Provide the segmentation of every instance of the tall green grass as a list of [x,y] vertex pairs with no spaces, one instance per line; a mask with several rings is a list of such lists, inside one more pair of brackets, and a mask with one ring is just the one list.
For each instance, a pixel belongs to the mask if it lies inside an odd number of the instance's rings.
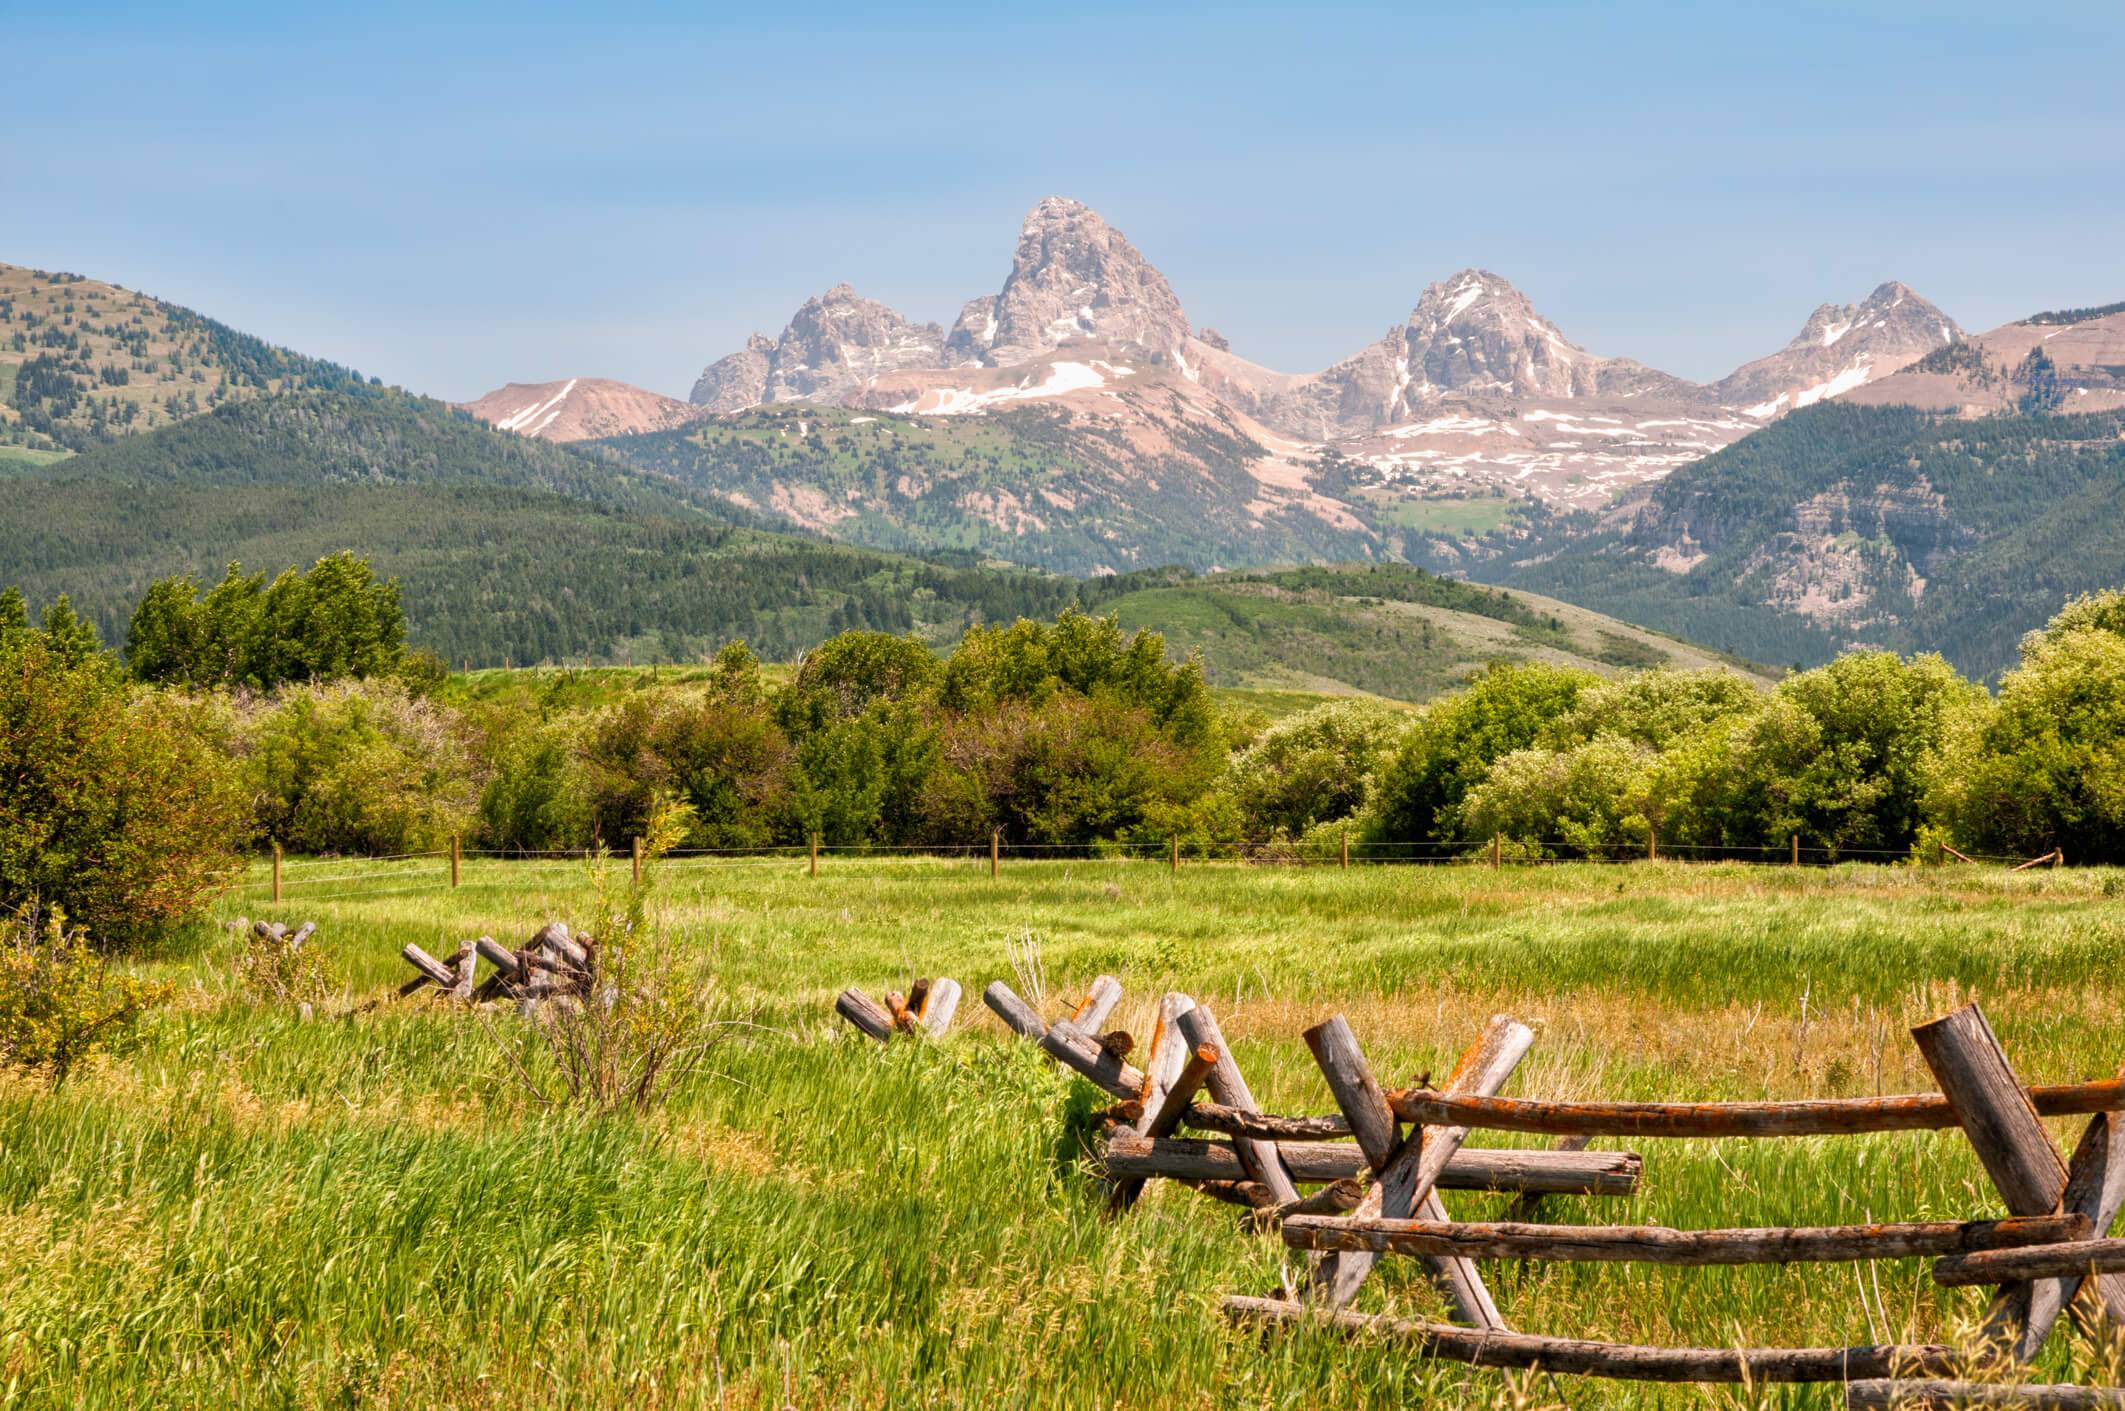
[[[235,992],[225,931],[152,964],[182,990],[133,1050],[52,1092],[21,1078],[0,1087],[0,1404],[14,1406],[1337,1406],[1835,1404],[1830,1392],[1658,1388],[1469,1371],[1386,1346],[1236,1333],[1217,1316],[1219,1295],[1275,1288],[1285,1251],[1222,1207],[1165,1184],[1124,1220],[1107,1218],[1084,1152],[1099,1097],[996,1026],[975,997],[1031,940],[1057,1001],[1103,970],[1130,986],[1119,1020],[1139,1033],[1154,995],[1178,986],[1213,1004],[1258,1095],[1283,1111],[1330,1108],[1298,1033],[1329,1012],[1346,1011],[1377,1068],[1395,1083],[1443,1069],[1491,1011],[1527,1017],[1540,1037],[1512,1092],[1623,1098],[1796,1096],[1926,1088],[1907,1027],[1975,994],[2032,1081],[2108,1074],[2125,1058],[2125,908],[2116,874],[1679,866],[1276,871],[1134,863],[958,864],[831,858],[811,880],[800,862],[668,863],[658,893],[665,923],[764,1027],[724,1049],[656,1115],[591,1120],[542,1108],[517,1086],[490,1027],[518,1021],[390,998],[406,940],[437,952],[483,931],[516,942],[547,916],[581,917],[590,891],[580,864],[469,862],[454,893],[438,863],[293,862],[277,909],[254,874],[217,914],[317,920],[345,989],[309,1020]],[[1981,1293],[1936,1291],[1919,1260],[1864,1267],[1666,1271],[1625,1265],[1484,1266],[1509,1321],[1529,1331],[1710,1345],[1953,1338],[1982,1310]],[[1647,1142],[1645,1187],[1631,1200],[1552,1199],[1545,1218],[1703,1226],[1981,1215],[1999,1208],[1960,1135],[1944,1132],[1762,1142]],[[961,1023],[944,1043],[876,1046],[830,1018],[836,989],[899,987],[914,974],[952,974],[968,987]],[[1386,1260],[1362,1307],[1435,1314],[1413,1261]],[[2092,1371],[2062,1334],[2040,1374],[2085,1379]],[[1467,1218],[1498,1213],[1501,1197],[1449,1196]]]

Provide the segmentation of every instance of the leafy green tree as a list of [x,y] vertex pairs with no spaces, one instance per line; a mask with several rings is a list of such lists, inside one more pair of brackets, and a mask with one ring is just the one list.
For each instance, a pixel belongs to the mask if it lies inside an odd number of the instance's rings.
[[788,740],[767,713],[738,693],[715,690],[628,700],[600,714],[583,744],[582,759],[595,835],[614,845],[644,834],[663,800],[676,800],[688,806],[683,847],[755,847],[796,840],[799,832],[792,809],[794,760]]
[[286,570],[268,586],[262,574],[246,576],[238,564],[230,564],[222,580],[200,600],[196,581],[186,576],[153,583],[136,607],[128,631],[128,662],[141,680],[201,687],[244,684],[269,689],[285,683],[391,675],[404,665],[406,628],[396,581],[378,581],[366,561],[346,551],[322,557],[305,573]]
[[1805,846],[1841,853],[1903,853],[1928,819],[1926,798],[1944,749],[1961,722],[1984,707],[1986,694],[1934,654],[1902,659],[1889,652],[1852,653],[1782,682],[1764,708],[1751,716],[1716,723],[1671,762],[1666,793],[1673,803],[1673,840],[1712,848],[1775,849],[1797,833]]
[[1348,818],[1365,807],[1376,775],[1414,721],[1410,713],[1379,702],[1355,699],[1328,703],[1270,726],[1230,763],[1223,782],[1237,806],[1244,833],[1250,841],[1263,842],[1281,832],[1295,838],[1318,824]]
[[1368,815],[1367,840],[1375,843],[1450,842],[1465,838],[1457,812],[1468,791],[1483,780],[1494,761],[1515,750],[1531,747],[1546,729],[1576,706],[1581,694],[1600,683],[1594,675],[1541,663],[1506,664],[1492,664],[1463,691],[1433,703],[1382,774]]
[[1940,815],[1963,845],[2031,856],[2058,847],[2075,861],[2125,863],[2125,589],[2074,600],[2044,629],[2023,639],[2021,665],[2004,676],[1997,704],[1956,739],[1939,774],[1933,800]]
[[0,592],[0,640],[28,632],[31,627],[25,599],[19,588],[11,586]]

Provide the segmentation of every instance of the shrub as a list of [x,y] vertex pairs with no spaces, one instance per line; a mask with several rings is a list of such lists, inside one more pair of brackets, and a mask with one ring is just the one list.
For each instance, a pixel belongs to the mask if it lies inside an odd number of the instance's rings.
[[1318,824],[1348,818],[1364,806],[1375,776],[1413,721],[1409,714],[1379,702],[1357,699],[1327,703],[1268,727],[1227,768],[1223,787],[1232,795],[1249,841],[1262,842],[1279,831],[1298,836]]
[[1433,703],[1380,776],[1374,804],[1367,811],[1370,842],[1453,841],[1461,837],[1458,809],[1468,790],[1483,780],[1493,762],[1512,751],[1530,747],[1551,723],[1575,708],[1581,693],[1600,682],[1593,674],[1537,664],[1493,664],[1465,690]]
[[70,658],[33,631],[10,634],[0,644],[0,877],[0,905],[15,907],[33,899],[62,908],[104,942],[128,943],[159,933],[189,914],[232,877],[240,864],[234,850],[243,830],[244,800],[237,778],[212,739],[211,709],[203,703],[130,688],[106,655]]
[[254,787],[259,827],[294,852],[390,855],[437,850],[470,827],[479,793],[467,731],[456,714],[435,703],[410,697],[396,682],[375,680],[289,690],[251,728],[246,772]]
[[84,929],[68,925],[64,910],[23,905],[0,920],[0,1063],[16,1069],[45,1072],[56,1088],[82,1060],[95,1051],[121,1048],[128,1041],[140,1017],[167,998],[169,987],[151,983],[119,967],[89,941]]
[[1114,701],[1060,693],[1039,706],[1024,700],[1005,700],[982,712],[950,717],[942,732],[939,761],[924,785],[923,806],[929,840],[944,845],[973,843],[999,827],[1010,842],[1080,846],[1142,832],[1161,808],[1189,803],[1205,791],[1215,761],[1165,735],[1147,711]]
[[302,945],[294,944],[299,931],[260,935],[254,930],[242,935],[234,969],[240,988],[255,999],[301,1003],[321,999],[332,986],[332,974],[321,946],[315,944],[315,933]]
[[490,737],[488,749],[490,773],[478,804],[480,835],[487,846],[498,849],[551,850],[588,846],[592,836],[592,811],[577,756],[584,731],[583,721],[566,715],[556,720],[517,724],[505,721],[498,725],[499,737]]
[[763,846],[795,838],[793,756],[788,740],[770,718],[740,691],[720,686],[707,691],[630,700],[601,713],[589,730],[582,751],[588,803],[596,837],[617,841],[645,835],[660,799],[673,798],[687,805],[682,846],[727,848]]
[[1963,845],[2029,856],[2060,847],[2074,862],[2125,862],[2125,590],[2071,602],[2046,628],[2023,639],[2021,665],[2004,676],[1996,707],[1971,721],[1953,743],[1935,784],[1932,801]]

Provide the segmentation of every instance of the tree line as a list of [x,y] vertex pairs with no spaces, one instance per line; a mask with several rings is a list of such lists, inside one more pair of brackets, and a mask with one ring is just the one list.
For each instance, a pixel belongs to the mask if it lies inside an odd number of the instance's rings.
[[62,600],[34,618],[18,593],[0,604],[0,904],[56,900],[107,940],[144,936],[183,918],[249,850],[271,842],[306,853],[398,854],[466,844],[506,851],[625,847],[666,799],[687,804],[685,847],[969,847],[1000,831],[1008,844],[1083,849],[1177,844],[1189,853],[1329,858],[1348,840],[1378,856],[1448,857],[1499,847],[1524,858],[1606,857],[1650,843],[1700,856],[1781,855],[1794,835],[1817,857],[1884,860],[1986,851],[2032,855],[2058,846],[2075,862],[2125,862],[2125,591],[2077,599],[2029,638],[1995,694],[1935,657],[1858,651],[1763,690],[1730,672],[1653,670],[1609,678],[1539,663],[1495,665],[1421,711],[1371,699],[1333,701],[1277,722],[1214,701],[1198,659],[1171,660],[1161,637],[1069,605],[1052,617],[973,626],[943,655],[912,636],[862,629],[843,631],[776,671],[740,642],[670,679],[636,673],[554,672],[454,676],[406,651],[397,591],[348,554],[272,579],[233,570],[210,590],[184,578],[153,586],[137,608],[124,664]]

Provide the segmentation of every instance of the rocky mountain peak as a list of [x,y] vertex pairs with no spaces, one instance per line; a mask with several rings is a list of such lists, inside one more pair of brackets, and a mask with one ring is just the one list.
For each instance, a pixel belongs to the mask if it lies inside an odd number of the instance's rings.
[[1823,304],[1813,311],[1798,334],[1779,352],[1745,365],[1713,387],[1720,400],[1759,418],[1773,416],[1855,388],[1896,371],[1934,349],[1960,338],[1961,331],[1951,318],[1900,281],[1882,282],[1859,304]]
[[1089,339],[1165,355],[1183,346],[1191,327],[1169,283],[1120,232],[1082,202],[1051,195],[1037,204],[1024,221],[1008,276],[995,298],[971,301],[963,310],[944,347],[952,362],[1008,365],[1038,357],[1073,339]]
[[764,401],[837,402],[869,379],[890,372],[939,366],[943,356],[943,331],[936,323],[915,324],[884,303],[862,297],[845,281],[801,304],[777,341],[754,333],[743,350],[711,363],[694,386],[691,401],[716,411],[734,411]]

